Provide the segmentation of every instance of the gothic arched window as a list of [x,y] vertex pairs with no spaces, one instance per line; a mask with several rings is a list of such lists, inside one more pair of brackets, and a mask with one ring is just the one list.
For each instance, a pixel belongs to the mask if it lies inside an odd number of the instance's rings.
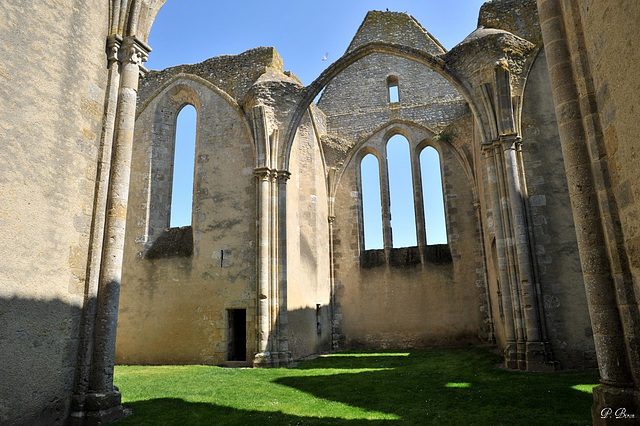
[[422,181],[423,197],[427,245],[443,244],[447,244],[447,233],[445,217],[443,189],[440,162],[440,156],[437,150],[432,147],[425,147],[420,154],[420,165]]
[[171,205],[170,216],[170,227],[175,227],[190,226],[192,222],[195,158],[197,127],[197,110],[191,105],[185,105],[177,116],[172,177]]

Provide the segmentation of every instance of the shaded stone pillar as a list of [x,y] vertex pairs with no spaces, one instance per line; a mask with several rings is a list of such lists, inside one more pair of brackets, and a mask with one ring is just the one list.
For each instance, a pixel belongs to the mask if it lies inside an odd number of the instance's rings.
[[270,249],[269,269],[270,273],[269,290],[268,300],[269,306],[271,357],[271,362],[270,366],[279,366],[279,347],[280,343],[279,336],[280,318],[279,305],[279,284],[278,243],[278,176],[276,170],[271,170],[270,181],[271,190],[269,199],[270,205],[269,204],[270,215],[269,219]]
[[514,253],[518,269],[518,285],[520,292],[520,299],[525,335],[525,350],[526,370],[553,370],[553,365],[548,363],[546,348],[542,340],[541,319],[539,315],[537,289],[534,280],[533,268],[530,247],[529,230],[524,206],[523,189],[521,184],[518,158],[517,153],[520,138],[513,134],[506,135],[502,134],[500,138],[503,150],[507,193],[510,207],[512,224]]
[[337,168],[331,166],[328,171],[327,181],[328,195],[328,219],[329,241],[330,295],[331,346],[331,350],[339,350],[339,344],[338,338],[339,332],[339,323],[337,315],[338,309],[337,305],[336,288],[335,259],[334,232],[334,225],[336,217],[335,210],[335,196],[337,181],[336,175],[337,173]]
[[122,416],[123,410],[120,404],[120,394],[113,384],[113,376],[118,309],[121,279],[130,173],[138,82],[141,66],[151,49],[146,44],[134,37],[125,37],[122,42],[118,55],[121,72],[116,121],[109,181],[103,248],[101,262],[94,330],[92,362],[88,393],[85,402],[86,416],[89,422],[101,422],[114,420]]
[[270,308],[269,304],[270,282],[270,261],[271,257],[270,244],[270,227],[271,171],[267,168],[260,168],[253,171],[257,179],[258,207],[257,223],[258,233],[258,248],[257,277],[258,281],[257,290],[257,317],[258,321],[257,328],[257,349],[258,353],[254,355],[254,366],[267,366],[271,364],[270,329]]
[[498,178],[496,174],[495,152],[493,144],[485,144],[483,148],[484,169],[487,174],[487,179],[491,201],[491,205],[494,230],[496,242],[498,277],[501,303],[504,320],[505,337],[506,343],[504,352],[505,360],[505,365],[507,368],[514,369],[518,367],[517,343],[514,322],[513,308],[511,298],[511,293],[509,284],[510,280],[507,268],[507,261],[506,257],[502,213],[500,206],[500,195],[498,187]]
[[[506,272],[508,293],[510,297],[514,327],[514,333],[516,346],[515,357],[515,361],[508,366],[511,368],[526,369],[526,362],[525,358],[526,346],[526,339],[521,304],[520,289],[518,285],[518,272],[515,254],[514,239],[512,231],[512,220],[508,192],[505,183],[506,179],[505,175],[504,158],[500,141],[497,140],[492,143],[494,153],[493,158],[496,171],[496,179],[498,195],[498,206],[500,213],[502,237],[502,250],[504,257],[504,267]],[[497,249],[499,250],[498,245],[500,240],[497,240]]]
[[288,320],[287,287],[288,278],[287,271],[287,226],[286,209],[287,183],[291,174],[287,171],[277,171],[277,187],[278,191],[277,204],[278,215],[277,228],[277,239],[278,255],[277,259],[278,269],[278,339],[279,343],[278,352],[278,362],[280,366],[289,366],[292,361],[292,358],[288,343]]
[[572,57],[565,31],[564,14],[559,0],[538,0],[538,9],[545,48],[569,190],[586,293],[593,330],[596,353],[602,384],[594,389],[594,402],[592,414],[594,424],[625,424],[629,421],[603,416],[603,409],[625,409],[627,413],[638,414],[637,397],[634,402],[634,385],[629,365],[620,316],[618,309],[614,282],[598,203],[598,199],[580,103],[580,98],[571,61]]

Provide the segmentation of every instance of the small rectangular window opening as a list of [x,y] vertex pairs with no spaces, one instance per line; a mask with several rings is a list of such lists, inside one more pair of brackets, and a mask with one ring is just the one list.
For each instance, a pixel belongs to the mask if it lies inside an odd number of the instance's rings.
[[399,81],[398,77],[394,75],[387,76],[386,82],[388,93],[389,103],[399,103]]
[[246,309],[228,309],[228,361],[246,361]]
[[388,87],[389,93],[389,102],[392,103],[398,103],[399,101],[399,92],[397,82],[395,85],[391,85]]

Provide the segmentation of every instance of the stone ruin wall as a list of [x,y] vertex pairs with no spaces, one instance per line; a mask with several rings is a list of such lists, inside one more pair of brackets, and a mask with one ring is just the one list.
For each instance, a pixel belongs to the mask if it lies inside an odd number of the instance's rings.
[[[478,217],[473,205],[473,180],[469,159],[470,145],[460,149],[452,137],[439,138],[441,132],[455,121],[469,115],[469,109],[459,92],[438,73],[415,61],[382,53],[374,53],[351,64],[326,86],[318,105],[327,116],[328,134],[325,144],[329,166],[336,167],[339,178],[335,195],[335,224],[333,229],[337,324],[336,338],[340,348],[417,347],[435,344],[457,344],[484,341],[488,336],[486,298],[482,264]],[[393,134],[401,134],[409,139],[412,155],[419,155],[419,149],[427,145],[435,147],[440,154],[449,245],[441,249],[445,255],[437,255],[437,246],[371,251],[364,251],[362,221],[359,164],[366,153],[375,152],[383,162],[386,142]],[[370,11],[349,49],[390,37],[380,22],[387,18],[384,13]],[[403,14],[389,14],[391,19],[400,20],[411,43],[434,53],[444,53],[443,49],[416,23]],[[397,77],[400,103],[389,104],[387,82],[389,76]],[[474,133],[471,122],[467,120],[459,131],[461,135]]]

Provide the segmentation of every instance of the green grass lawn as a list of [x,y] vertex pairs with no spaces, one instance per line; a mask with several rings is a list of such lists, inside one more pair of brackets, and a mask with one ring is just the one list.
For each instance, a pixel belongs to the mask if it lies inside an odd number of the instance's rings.
[[343,352],[300,363],[295,369],[232,369],[208,366],[116,366],[115,381],[123,396],[124,405],[133,410],[133,415],[121,421],[117,425],[349,425],[403,424],[468,425],[590,425],[591,388],[598,382],[598,372],[525,373],[504,370],[496,366],[501,359],[485,347],[398,352]]

